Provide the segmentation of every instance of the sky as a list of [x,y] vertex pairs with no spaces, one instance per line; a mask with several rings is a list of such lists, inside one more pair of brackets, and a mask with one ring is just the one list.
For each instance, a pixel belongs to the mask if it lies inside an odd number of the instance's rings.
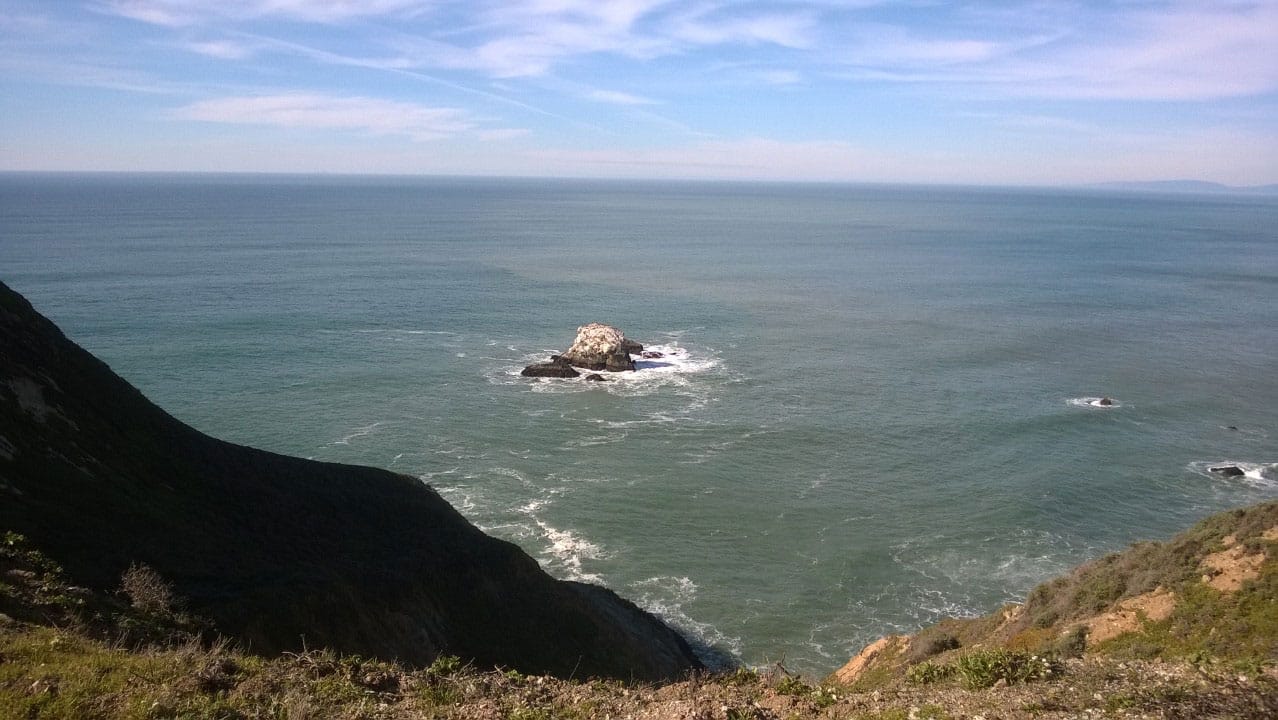
[[1188,179],[1243,185],[1278,184],[1278,0],[1037,0],[992,2],[929,0],[122,0],[0,0],[0,170],[355,173],[1038,185]]

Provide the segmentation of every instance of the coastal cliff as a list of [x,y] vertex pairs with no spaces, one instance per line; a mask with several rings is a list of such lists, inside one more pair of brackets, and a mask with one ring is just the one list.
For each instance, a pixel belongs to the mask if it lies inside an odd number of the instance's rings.
[[187,640],[198,621],[173,608],[161,581],[144,571],[130,571],[120,593],[102,593],[70,585],[61,569],[25,539],[11,533],[0,539],[0,717],[79,720],[83,718],[273,718],[513,720],[640,718],[647,720],[989,720],[1109,718],[1184,720],[1247,720],[1278,717],[1275,646],[1278,642],[1278,543],[1271,539],[1278,502],[1217,515],[1167,543],[1143,543],[1040,586],[1024,604],[998,610],[987,617],[947,621],[910,636],[891,636],[874,644],[847,668],[820,683],[791,674],[781,664],[656,684],[564,679],[464,666],[456,657],[440,656],[428,667],[417,668],[319,649],[264,658],[221,644],[202,647]]
[[[1278,679],[1278,503],[1269,502],[1212,516],[1166,542],[1143,542],[1084,564],[1033,589],[1024,603],[1010,604],[980,618],[950,618],[912,635],[888,635],[872,643],[833,675],[832,680],[842,684],[871,686],[902,678],[925,684],[949,679],[1008,684],[1049,676],[1068,661],[1104,658],[1131,661],[1214,662],[1261,670]],[[989,658],[991,667],[981,675],[972,665],[971,657]]]
[[517,718],[521,720],[608,717],[717,720],[815,718],[875,720],[1111,717],[1177,719],[1278,717],[1278,501],[1222,513],[1165,542],[1148,542],[1095,560],[984,617],[947,620],[912,635],[882,637],[824,682],[795,675],[779,664],[706,676],[684,640],[654,618],[604,588],[552,580],[518,547],[485,536],[418,480],[389,472],[286,457],[211,439],[167,415],[0,283],[0,718]]
[[378,469],[314,462],[211,439],[167,414],[34,310],[25,299],[0,282],[0,530],[16,532],[65,570],[68,581],[98,593],[113,593],[127,568],[144,563],[166,580],[192,613],[209,619],[218,632],[256,653],[271,654],[317,647],[422,666],[446,655],[474,665],[564,676],[658,680],[678,677],[702,666],[683,638],[652,616],[605,589],[552,579],[517,546],[485,536],[420,480]]

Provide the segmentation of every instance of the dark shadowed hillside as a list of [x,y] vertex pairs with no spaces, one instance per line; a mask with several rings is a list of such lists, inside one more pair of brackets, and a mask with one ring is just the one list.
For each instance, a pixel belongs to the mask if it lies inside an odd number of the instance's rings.
[[647,679],[670,678],[700,666],[682,638],[652,617],[605,589],[551,579],[517,546],[485,536],[419,480],[377,469],[322,463],[274,454],[209,438],[168,415],[94,357],[70,341],[16,293],[0,283],[0,530],[16,530],[64,567],[70,580],[99,591],[113,591],[132,562],[149,564],[189,601],[189,609],[254,651],[266,653],[322,646],[343,652],[424,665],[440,654],[455,655],[481,666],[505,666],[526,672]]

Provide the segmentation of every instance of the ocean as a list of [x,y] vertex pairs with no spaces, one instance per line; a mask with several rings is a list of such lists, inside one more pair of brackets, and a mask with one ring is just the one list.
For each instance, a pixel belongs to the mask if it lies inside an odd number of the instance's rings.
[[[603,583],[710,646],[753,666],[776,662],[814,676],[830,672],[881,634],[913,630],[944,616],[985,614],[1061,571],[1139,539],[1168,537],[1209,513],[1278,497],[1278,198],[1079,190],[435,178],[0,174],[0,278],[171,414],[212,436],[292,455],[382,467],[421,478],[488,533],[516,542],[555,576]],[[522,366],[568,348],[579,324],[605,322],[668,356],[604,383],[520,378]],[[1247,474],[1229,479],[1206,468],[1236,462]]]

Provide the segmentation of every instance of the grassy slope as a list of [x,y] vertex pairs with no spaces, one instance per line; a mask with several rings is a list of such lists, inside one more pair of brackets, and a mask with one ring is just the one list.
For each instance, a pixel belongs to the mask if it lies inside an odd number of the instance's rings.
[[810,684],[779,669],[762,674],[741,670],[729,675],[701,676],[665,685],[560,680],[508,671],[478,671],[445,656],[422,670],[322,649],[267,657],[245,653],[225,643],[206,644],[199,640],[199,621],[156,599],[152,585],[129,594],[101,593],[69,585],[60,568],[12,534],[0,546],[0,717],[62,720],[103,719],[216,718],[224,720],[306,718],[410,720],[428,718],[541,720],[632,717],[649,719],[766,720],[818,718],[865,720],[989,718],[1268,718],[1278,716],[1278,685],[1255,667],[1245,671],[1223,664],[1127,660],[1120,663],[1104,656],[1058,662],[1051,674],[1031,682],[975,688],[953,681],[921,683],[885,678],[875,688]]
[[[1033,590],[1024,605],[1008,606],[982,618],[946,620],[907,638],[894,638],[858,669],[844,668],[840,679],[862,690],[905,687],[932,688],[1011,686],[1025,683],[1074,684],[1081,668],[1105,668],[1105,674],[1146,667],[1152,671],[1135,676],[1129,687],[1104,693],[1107,710],[1122,709],[1155,697],[1154,709],[1186,700],[1199,716],[1212,716],[1199,694],[1219,691],[1221,680],[1245,678],[1258,704],[1234,709],[1220,696],[1212,700],[1226,717],[1278,717],[1278,501],[1212,516],[1165,543],[1146,542],[1090,562]],[[1196,680],[1187,687],[1166,687],[1163,678],[1178,673]],[[1045,689],[1050,698],[1059,691]]]
[[154,567],[223,632],[259,652],[321,647],[425,665],[441,653],[460,656],[481,665],[517,667],[529,672],[650,678],[673,677],[699,665],[684,641],[658,621],[610,592],[553,580],[516,546],[487,537],[417,479],[376,469],[321,463],[278,455],[212,439],[175,420],[40,316],[23,298],[0,283],[0,530],[19,531],[65,568],[74,582],[99,591],[112,590],[128,565],[139,561]]

